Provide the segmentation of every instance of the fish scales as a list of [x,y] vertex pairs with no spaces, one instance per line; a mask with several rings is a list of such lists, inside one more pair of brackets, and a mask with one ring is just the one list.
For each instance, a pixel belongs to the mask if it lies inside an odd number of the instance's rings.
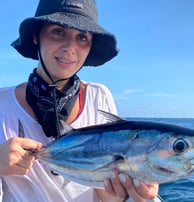
[[109,113],[103,112],[103,115],[112,118],[112,122],[78,129],[73,129],[66,133],[62,136],[39,150],[29,152],[52,170],[57,173],[65,177],[65,178],[87,186],[99,188],[104,188],[104,180],[109,176],[109,172],[114,168],[118,168],[120,172],[126,173],[130,176],[146,183],[161,183],[173,181],[193,174],[194,144],[194,130],[187,128],[163,123],[140,121],[127,121]]

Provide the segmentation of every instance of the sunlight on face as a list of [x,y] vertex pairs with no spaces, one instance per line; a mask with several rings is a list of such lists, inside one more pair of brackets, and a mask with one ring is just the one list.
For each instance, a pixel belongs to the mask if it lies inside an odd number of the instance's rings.
[[[87,57],[91,47],[92,43],[92,34],[85,32],[60,26],[55,24],[49,24],[44,24],[40,33],[40,52],[47,69],[51,75],[54,80],[56,80],[64,78],[68,78],[75,74],[83,65]],[[42,68],[41,63],[39,63],[39,68]],[[43,76],[46,76],[41,74]]]

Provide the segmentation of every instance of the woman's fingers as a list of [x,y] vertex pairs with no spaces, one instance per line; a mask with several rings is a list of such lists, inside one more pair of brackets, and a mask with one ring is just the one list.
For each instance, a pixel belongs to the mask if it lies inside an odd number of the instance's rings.
[[113,169],[111,173],[110,171],[109,178],[110,179],[105,180],[105,187],[107,192],[113,196],[119,197],[122,200],[127,199],[125,198],[130,197],[133,201],[140,202],[144,202],[148,199],[153,199],[157,197],[158,191],[158,184],[153,184],[147,185],[143,183],[138,181],[137,179],[133,179],[128,176],[127,174],[119,173],[117,169]]
[[157,197],[159,186],[158,184],[152,184],[148,185],[135,179],[134,181],[133,181],[137,191],[142,196],[147,199],[153,199]]
[[27,173],[32,166],[34,161],[34,157],[31,155],[29,153],[26,149],[37,149],[41,148],[42,144],[38,142],[27,138],[21,138],[15,137],[10,139],[4,143],[0,145],[0,156],[1,160],[0,171],[0,175],[4,175],[17,174],[23,175]]
[[143,201],[147,199],[153,199],[157,197],[158,191],[158,184],[155,184],[147,185],[143,183],[138,181],[137,179],[133,179],[128,176],[129,175],[123,174],[119,174],[119,178],[122,183],[130,196],[135,200],[139,201]]
[[105,186],[106,190],[108,193],[121,199],[122,202],[128,195],[128,194],[125,188],[121,183],[119,179],[118,172],[116,169],[112,169],[114,170],[109,174],[109,179],[106,179],[105,182]]
[[115,169],[114,168],[112,172],[110,172],[110,177],[112,184],[112,188],[113,186],[114,191],[118,197],[119,196],[120,198],[124,198],[122,199],[126,198],[127,194],[125,187],[121,184],[118,174],[118,171]]
[[126,175],[125,174],[121,174],[120,173],[119,178],[124,186],[128,194],[133,200],[133,201],[138,202],[146,202],[146,198],[143,197],[137,192],[132,179]]

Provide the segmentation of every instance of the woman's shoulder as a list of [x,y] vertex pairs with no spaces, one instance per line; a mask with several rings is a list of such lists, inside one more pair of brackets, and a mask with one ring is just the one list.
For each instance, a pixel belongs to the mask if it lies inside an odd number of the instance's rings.
[[[90,82],[86,82],[88,83],[85,83],[86,87],[86,99],[85,103],[86,107],[88,105],[90,109],[92,105],[91,103],[93,103],[94,108],[96,108],[101,109],[106,111],[110,111],[109,108],[111,108],[115,109],[115,105],[113,96],[111,92],[107,86],[103,84]],[[113,110],[114,112],[117,110]]]
[[15,87],[13,86],[11,87],[4,87],[0,88],[0,102],[7,102],[5,101],[10,100],[10,98],[13,94]]
[[94,94],[98,93],[105,94],[109,94],[111,93],[109,89],[106,85],[99,83],[92,82],[88,82],[82,81],[86,86],[87,92],[89,91],[90,93],[94,93]]
[[8,87],[0,88],[0,113],[2,117],[3,113],[5,115],[11,111],[12,111],[16,103],[16,100],[14,94],[15,90],[15,86],[11,86],[13,87]]

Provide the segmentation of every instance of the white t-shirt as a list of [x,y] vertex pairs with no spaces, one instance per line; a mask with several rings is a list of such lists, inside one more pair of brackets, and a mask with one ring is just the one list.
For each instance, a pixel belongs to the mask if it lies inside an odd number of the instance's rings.
[[[64,202],[68,201],[75,202],[98,202],[99,200],[94,189],[71,182],[67,181],[61,176],[52,174],[49,169],[42,165],[37,161],[35,161],[32,167],[27,175],[15,175],[5,176],[2,178],[3,192],[3,202],[54,202]],[[18,119],[21,121],[24,127],[25,137],[31,138],[40,142],[44,145],[53,140],[52,138],[47,138],[44,134],[42,129],[38,122],[27,113],[19,104],[15,96],[15,87],[11,87],[9,88],[4,88],[0,89],[0,144],[11,137],[18,136]],[[99,109],[116,114],[117,112],[113,98],[109,90],[104,85],[93,83],[86,83],[86,97],[84,107],[82,112],[76,120],[71,125],[72,127],[77,128],[106,122],[106,119],[96,110]]]

